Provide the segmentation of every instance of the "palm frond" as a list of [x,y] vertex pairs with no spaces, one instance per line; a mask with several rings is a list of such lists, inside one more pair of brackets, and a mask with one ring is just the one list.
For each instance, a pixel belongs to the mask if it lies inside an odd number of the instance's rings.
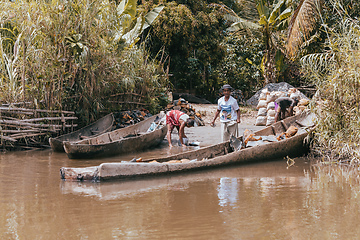
[[144,20],[144,25],[142,31],[151,25],[156,18],[157,18],[160,13],[164,8],[164,6],[160,6],[156,7],[146,14],[144,18],[145,22]]
[[336,54],[331,52],[332,53],[316,53],[307,55],[301,58],[300,62],[302,66],[302,67],[307,69],[313,73],[317,73],[320,79],[321,78],[327,73],[328,73],[335,70],[336,68]]
[[301,0],[301,1],[296,10],[295,10],[289,25],[288,32],[287,53],[290,59],[296,57],[296,53],[304,41],[308,39],[310,34],[314,29],[318,21],[320,15],[320,11],[322,3],[322,0]]
[[238,18],[236,22],[234,22],[228,29],[227,27],[227,31],[234,31],[245,30],[249,29],[254,30],[261,28],[261,26],[259,24],[255,23],[252,22],[244,19]]
[[224,14],[224,19],[228,21],[234,22],[238,22],[242,20],[239,16],[231,14]]
[[224,19],[233,23],[228,29],[227,27],[227,31],[232,31],[251,30],[255,30],[260,28],[262,27],[258,24],[251,21],[238,16],[234,11],[225,5],[223,4],[219,4],[213,3],[208,6],[219,8],[219,12],[220,11],[224,13]]
[[242,11],[238,13],[239,16],[245,19],[256,21],[260,20],[259,19],[259,15],[257,11],[256,10],[256,0],[238,0],[239,7],[241,10]]

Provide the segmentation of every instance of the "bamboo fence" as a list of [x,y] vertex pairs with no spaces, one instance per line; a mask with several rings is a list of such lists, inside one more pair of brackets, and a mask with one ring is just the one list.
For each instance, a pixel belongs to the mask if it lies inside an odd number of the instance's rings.
[[78,126],[74,121],[78,119],[73,111],[63,111],[49,110],[27,107],[25,107],[31,103],[23,103],[21,104],[17,103],[15,104],[7,104],[0,105],[0,144],[1,150],[8,149],[27,149],[48,147],[48,138],[73,131]]

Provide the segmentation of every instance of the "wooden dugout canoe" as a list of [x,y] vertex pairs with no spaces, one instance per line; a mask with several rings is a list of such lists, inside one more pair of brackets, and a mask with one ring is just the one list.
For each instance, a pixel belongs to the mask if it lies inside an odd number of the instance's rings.
[[49,143],[53,151],[58,152],[64,152],[63,143],[65,141],[73,142],[82,140],[83,138],[87,138],[96,136],[108,131],[110,131],[113,125],[114,121],[114,117],[112,113],[111,113],[84,127],[76,131],[66,134],[53,138],[49,138]]
[[109,132],[104,133],[98,136],[75,142],[64,142],[64,149],[70,159],[99,158],[113,156],[125,153],[142,150],[151,147],[159,145],[165,137],[167,130],[166,125],[159,125],[158,128],[153,131],[147,132],[154,120],[162,118],[159,114],[148,118],[136,124]]
[[[199,171],[173,175],[164,175],[160,177],[144,178],[134,179],[130,181],[124,181],[120,182],[116,181],[107,182],[103,182],[103,184],[95,184],[89,181],[77,182],[79,181],[60,181],[60,190],[62,194],[71,194],[83,197],[93,197],[102,200],[117,200],[131,196],[131,197],[143,194],[150,191],[172,187],[192,185],[192,183],[207,180],[217,180],[223,178],[223,177],[247,179],[247,181],[256,181],[257,178],[264,177],[274,179],[284,177],[288,178],[295,177],[299,178],[299,172],[303,173],[303,168],[309,166],[303,162],[296,161],[296,167],[292,167],[288,169],[284,168],[278,169],[279,164],[264,164],[263,169],[255,166],[247,166],[243,168],[233,168],[229,167],[219,168],[208,169],[207,171]],[[303,176],[304,182],[306,179],[305,174]]]
[[[303,112],[302,114],[285,119],[261,130],[254,132],[255,136],[276,136],[284,132],[291,126],[297,127],[298,131],[296,135],[280,141],[267,142],[267,143],[259,141],[255,142],[251,142],[252,147],[245,148],[238,151],[234,151],[229,141],[211,146],[166,157],[154,159],[149,159],[142,162],[103,163],[98,166],[83,168],[68,168],[64,167],[60,169],[61,178],[65,180],[76,181],[90,180],[91,181],[100,181],[118,179],[127,179],[131,178],[151,176],[197,170],[245,162],[267,161],[288,156],[292,157],[301,155],[308,150],[307,145],[303,142],[309,133],[314,126],[315,115],[308,112]],[[172,160],[180,160],[182,159],[188,159],[182,163],[168,163]]]

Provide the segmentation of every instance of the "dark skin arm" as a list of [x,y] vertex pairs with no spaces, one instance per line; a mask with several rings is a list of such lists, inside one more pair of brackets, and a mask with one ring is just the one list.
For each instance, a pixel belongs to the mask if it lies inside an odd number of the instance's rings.
[[[281,108],[279,112],[278,110],[275,115],[275,122],[277,122],[281,120],[280,118],[281,112]],[[288,110],[289,116],[293,116],[293,107],[295,106],[291,105]],[[286,109],[283,114],[284,116],[286,111]]]
[[240,109],[239,109],[235,112],[237,112],[237,123],[240,123],[241,122],[240,117]]
[[215,122],[215,121],[219,115],[220,114],[220,110],[218,108],[215,114],[215,116],[212,122],[211,121],[211,126],[214,126]]
[[275,118],[275,122],[281,121],[280,120],[280,112],[278,111],[276,111]]
[[293,107],[295,106],[291,105],[289,108],[289,115],[292,116],[293,116]]

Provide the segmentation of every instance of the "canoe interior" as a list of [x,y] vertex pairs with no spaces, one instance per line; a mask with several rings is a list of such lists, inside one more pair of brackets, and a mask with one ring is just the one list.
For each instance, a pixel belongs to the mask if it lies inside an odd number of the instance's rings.
[[50,138],[49,141],[50,145],[54,151],[64,151],[63,147],[62,145],[64,141],[71,141],[69,142],[79,141],[85,138],[93,137],[108,131],[110,131],[113,125],[114,121],[114,117],[112,113],[105,116],[94,122],[93,123],[73,132],[59,136],[55,138]]
[[121,140],[125,138],[137,137],[147,132],[147,131],[151,125],[156,119],[161,120],[160,115],[155,115],[153,116],[148,118],[134,125],[129,126],[125,128],[118,129],[110,132],[107,132],[95,137],[82,140],[78,141],[73,144],[96,145],[105,144],[110,143]]

